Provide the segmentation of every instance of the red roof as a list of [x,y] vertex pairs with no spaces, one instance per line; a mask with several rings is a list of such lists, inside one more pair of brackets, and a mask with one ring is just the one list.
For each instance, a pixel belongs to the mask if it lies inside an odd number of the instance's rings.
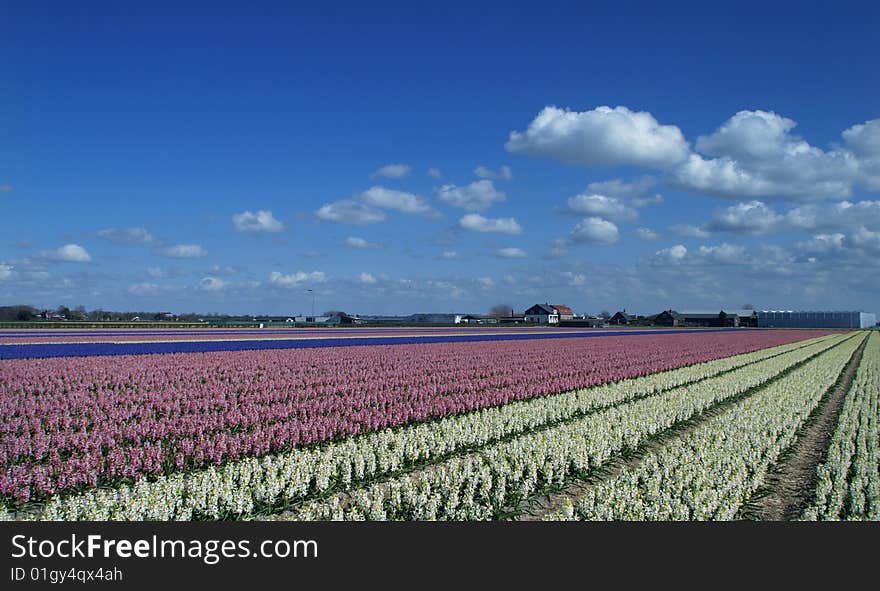
[[561,315],[573,315],[572,310],[568,306],[560,305],[551,305],[551,307],[555,309]]

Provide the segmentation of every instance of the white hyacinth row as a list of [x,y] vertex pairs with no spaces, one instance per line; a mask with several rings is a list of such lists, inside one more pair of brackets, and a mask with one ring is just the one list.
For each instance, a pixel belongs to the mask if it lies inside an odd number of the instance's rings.
[[[577,420],[487,446],[479,450],[385,482],[376,483],[350,493],[340,493],[329,498],[306,503],[291,517],[302,520],[325,520],[332,519],[469,520],[498,518],[518,509],[518,504],[551,486],[561,486],[574,477],[583,475],[601,466],[614,456],[628,449],[635,449],[650,436],[697,415],[711,406],[762,385],[817,352],[815,348],[806,348],[694,384],[665,392],[585,416]],[[833,350],[833,359],[852,352],[854,345],[848,344]]]
[[798,430],[840,374],[862,339],[855,339],[807,363],[784,379],[773,382],[725,413],[710,419],[686,435],[647,455],[641,463],[623,471],[613,478],[588,489],[581,496],[547,519],[610,520],[729,520],[735,518],[740,508],[763,481],[768,469],[795,438]]
[[866,347],[850,391],[844,402],[825,462],[819,465],[817,472],[818,482],[815,501],[804,511],[803,518],[809,520],[880,520],[880,334],[873,332]]
[[265,507],[283,508],[285,502],[295,502],[336,490],[345,490],[361,481],[393,473],[442,458],[451,454],[480,447],[493,441],[645,396],[650,396],[701,380],[705,380],[733,370],[742,371],[759,362],[765,375],[771,376],[787,367],[840,342],[846,335],[836,335],[782,346],[601,386],[484,409],[470,413],[368,434],[311,448],[247,459],[217,467],[140,481],[132,485],[86,491],[75,495],[54,497],[28,518],[48,520],[179,520],[246,517]]

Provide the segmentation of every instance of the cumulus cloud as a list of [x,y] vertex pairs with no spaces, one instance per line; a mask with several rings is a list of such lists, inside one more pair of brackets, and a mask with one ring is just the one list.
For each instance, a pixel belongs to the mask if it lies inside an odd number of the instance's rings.
[[136,227],[121,229],[113,228],[103,229],[97,232],[98,236],[111,242],[118,244],[149,244],[155,242],[155,237],[146,230],[147,229]]
[[645,227],[640,227],[636,229],[636,233],[639,238],[646,241],[651,241],[659,239],[661,235],[653,230]]
[[439,212],[428,204],[425,198],[411,193],[389,189],[379,186],[374,186],[361,194],[361,199],[366,205],[384,209],[391,209],[407,214],[420,215],[430,217],[439,217]]
[[850,229],[863,225],[880,226],[880,201],[865,200],[856,202],[845,201],[823,205],[811,204],[800,206],[789,211],[785,216],[787,223],[793,227],[811,230],[819,229],[823,230]]
[[866,189],[872,191],[880,191],[880,119],[875,119],[851,127],[842,133],[846,147],[856,155],[859,163],[858,182]]
[[859,247],[876,251],[880,251],[880,232],[872,231],[862,226],[855,231],[852,236],[852,242]]
[[845,235],[841,233],[835,233],[831,234],[816,234],[810,240],[799,242],[796,247],[802,251],[810,253],[823,254],[831,252],[838,252],[843,250],[845,246]]
[[137,296],[151,296],[158,295],[161,290],[158,284],[147,282],[143,282],[130,285],[127,290],[130,294]]
[[53,260],[65,262],[85,263],[91,261],[91,257],[84,247],[77,244],[66,244],[55,250],[45,253],[46,257]]
[[352,248],[363,249],[377,249],[382,247],[382,245],[377,243],[372,243],[361,237],[348,237],[346,240],[346,244]]
[[0,263],[0,280],[5,280],[11,277],[12,273],[14,267],[10,265],[4,263]]
[[707,238],[711,235],[705,228],[688,224],[676,224],[669,227],[669,229],[675,234],[682,237],[701,238]]
[[619,232],[617,226],[613,223],[599,217],[588,217],[577,224],[571,233],[571,241],[578,243],[585,243],[599,245],[610,245],[616,243],[619,237]]
[[382,222],[386,219],[386,215],[383,211],[354,200],[342,200],[336,202],[325,204],[315,214],[319,219],[337,223],[345,223],[357,225],[363,225]]
[[453,184],[443,185],[438,191],[438,198],[447,204],[470,211],[484,211],[494,203],[506,201],[506,193],[496,190],[492,181],[483,179],[464,186],[457,186]]
[[377,279],[370,273],[362,272],[359,276],[359,282],[366,284],[373,284],[377,283]]
[[180,245],[169,246],[160,250],[159,253],[163,256],[171,258],[199,258],[207,256],[207,252],[202,246],[195,244],[182,244]]
[[688,250],[684,245],[679,244],[668,248],[661,249],[655,252],[655,257],[662,261],[674,263],[681,262],[687,254]]
[[513,217],[503,218],[487,218],[478,214],[467,214],[459,220],[459,224],[462,228],[473,231],[491,233],[516,234],[520,234],[524,231],[517,221]]
[[437,179],[441,179],[443,177],[442,172],[437,168],[433,168],[433,167],[428,169],[427,174],[433,178]]
[[291,288],[299,287],[306,283],[320,283],[326,281],[326,275],[320,271],[305,272],[299,271],[289,274],[283,274],[277,271],[270,272],[269,280],[272,284],[284,287]]
[[716,213],[712,220],[708,223],[706,229],[710,231],[722,231],[758,235],[770,233],[777,229],[785,219],[759,200],[736,204]]
[[473,172],[475,176],[485,179],[504,180],[512,180],[512,172],[509,166],[503,164],[497,172],[484,166],[480,165],[475,168]]
[[522,249],[515,247],[507,247],[496,250],[496,255],[502,258],[524,258],[528,256]]
[[607,195],[623,199],[630,198],[645,197],[653,186],[657,184],[657,179],[652,176],[642,176],[628,181],[621,179],[613,179],[605,181],[592,182],[587,187],[589,192]]
[[575,214],[601,217],[616,221],[635,221],[638,216],[637,211],[624,203],[618,198],[597,194],[589,194],[583,193],[572,197],[567,200],[568,208],[570,212]]
[[739,245],[734,245],[726,243],[720,245],[714,246],[700,246],[698,253],[704,260],[715,263],[722,264],[735,264],[744,261],[746,251],[745,248]]
[[201,279],[200,284],[200,289],[207,291],[221,291],[228,286],[228,282],[219,278],[211,276],[206,276]]
[[240,232],[265,233],[281,232],[284,228],[284,224],[275,218],[270,210],[260,210],[254,213],[248,210],[241,213],[234,214],[232,218],[236,230]]
[[827,152],[811,145],[791,132],[796,125],[794,121],[772,112],[758,111],[739,111],[710,135],[699,137],[696,144],[697,150],[713,158],[707,159],[698,154],[691,154],[687,161],[672,172],[669,182],[679,188],[727,198],[756,198],[801,200],[806,201],[830,198],[844,198],[850,195],[853,183],[859,173],[859,161],[852,151],[835,149]]
[[685,161],[689,152],[689,146],[679,128],[673,125],[661,125],[649,112],[635,112],[623,106],[612,108],[603,105],[592,110],[580,112],[548,106],[541,111],[524,132],[512,131],[506,146],[507,150],[514,153],[550,156],[567,163],[593,165],[630,165],[663,169]]
[[410,166],[403,164],[390,164],[377,169],[371,176],[371,178],[383,177],[386,178],[401,178],[406,176],[410,170]]

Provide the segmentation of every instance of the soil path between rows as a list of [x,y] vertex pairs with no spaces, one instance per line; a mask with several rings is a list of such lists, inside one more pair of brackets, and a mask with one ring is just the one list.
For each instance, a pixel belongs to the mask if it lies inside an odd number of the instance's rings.
[[799,519],[803,511],[813,500],[817,484],[817,467],[825,459],[845,400],[851,386],[868,340],[866,337],[852,357],[833,390],[805,423],[792,446],[780,457],[775,466],[766,476],[765,483],[741,512],[742,517],[768,521],[790,521]]

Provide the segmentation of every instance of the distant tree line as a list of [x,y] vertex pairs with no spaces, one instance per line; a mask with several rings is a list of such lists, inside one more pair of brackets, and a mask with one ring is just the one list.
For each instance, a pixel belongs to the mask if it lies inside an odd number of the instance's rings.
[[202,315],[194,313],[172,314],[165,312],[133,311],[120,312],[99,309],[88,311],[81,305],[72,309],[66,306],[62,305],[54,309],[41,309],[28,305],[13,305],[9,306],[0,306],[0,322],[21,322],[47,320],[96,321],[129,322],[136,318],[142,321],[166,321],[197,322],[201,319],[227,318],[227,315]]

